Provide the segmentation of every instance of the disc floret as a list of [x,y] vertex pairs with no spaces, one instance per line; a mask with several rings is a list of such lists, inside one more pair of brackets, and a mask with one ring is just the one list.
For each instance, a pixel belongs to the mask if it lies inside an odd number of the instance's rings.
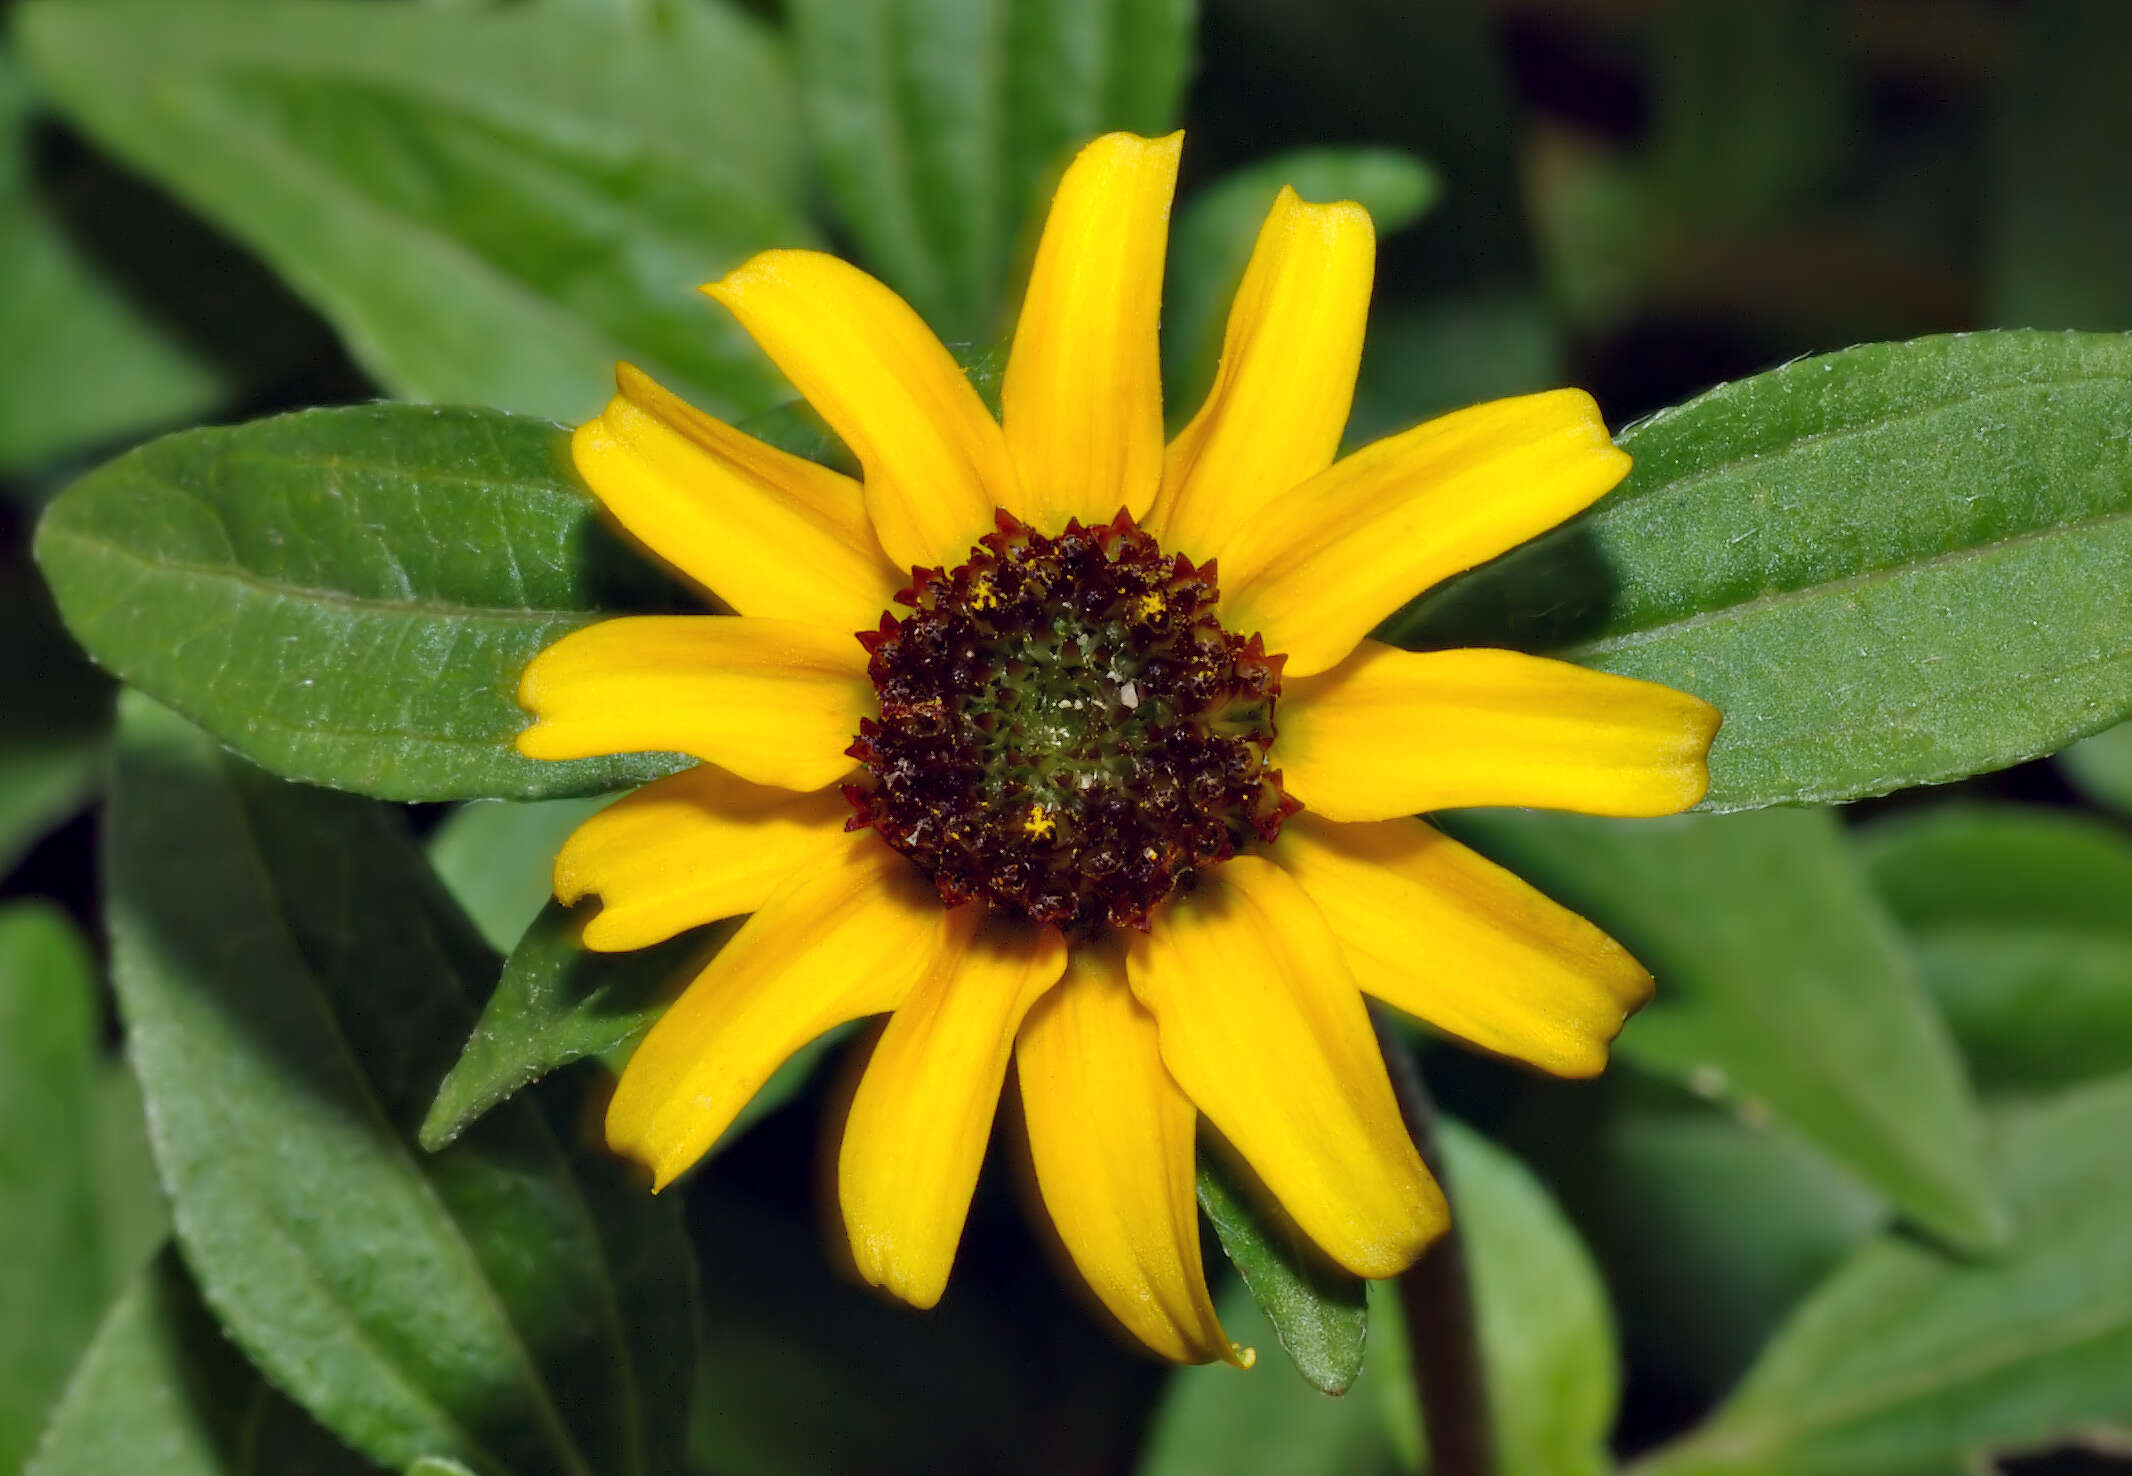
[[1215,567],[1165,553],[1126,513],[1092,529],[1073,520],[1056,536],[1040,534],[1002,511],[992,532],[954,570],[922,569],[896,598],[909,614],[884,614],[878,630],[862,634],[881,716],[864,720],[849,753],[865,765],[865,780],[846,786],[854,829],[870,826],[930,875],[948,906],[978,900],[1014,917],[1083,931],[1102,925],[1145,927],[1150,909],[1198,870],[1226,859],[1253,841],[1270,842],[1297,808],[1268,762],[1283,658],[1218,623]]

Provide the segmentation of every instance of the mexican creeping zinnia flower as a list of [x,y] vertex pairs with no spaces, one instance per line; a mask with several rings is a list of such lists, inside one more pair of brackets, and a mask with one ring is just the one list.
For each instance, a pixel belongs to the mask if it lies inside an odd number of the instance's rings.
[[1279,196],[1232,306],[1216,381],[1196,416],[1165,445],[1156,337],[1165,240],[1180,143],[1114,134],[1087,146],[1060,183],[1034,264],[994,418],[945,348],[889,288],[826,254],[771,250],[709,287],[856,455],[862,481],[769,447],[693,409],[625,365],[617,398],[574,437],[575,462],[615,519],[734,613],[609,619],[563,637],[524,673],[522,752],[540,759],[677,750],[703,763],[627,796],[579,828],[556,860],[557,896],[602,899],[582,936],[591,949],[633,950],[719,918],[753,914],[635,1049],[610,1104],[607,1137],[666,1184],[701,1156],[785,1057],[840,1022],[888,1014],[842,1127],[837,1190],[859,1272],[919,1307],[943,1293],[1011,1057],[1042,1201],[1095,1295],[1146,1345],[1176,1360],[1232,1357],[1202,1279],[1194,1184],[1195,1123],[1204,1115],[1330,1258],[1366,1278],[1399,1273],[1445,1225],[1446,1207],[1401,1123],[1363,1001],[1367,994],[1479,1047],[1564,1075],[1591,1075],[1651,979],[1614,941],[1414,816],[1457,805],[1537,806],[1611,815],[1671,814],[1700,799],[1717,712],[1681,692],[1504,650],[1397,651],[1366,633],[1417,592],[1560,523],[1615,485],[1628,467],[1586,394],[1561,390],[1472,407],[1336,458],[1358,364],[1375,247],[1365,211]]

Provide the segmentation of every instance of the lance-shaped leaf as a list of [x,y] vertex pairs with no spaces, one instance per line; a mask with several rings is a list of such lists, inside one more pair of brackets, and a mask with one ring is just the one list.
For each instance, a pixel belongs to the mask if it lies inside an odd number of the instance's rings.
[[1620,939],[1656,977],[1657,1000],[1629,1023],[1616,1049],[1643,1066],[1787,1123],[1933,1233],[1972,1251],[2001,1245],[2008,1230],[1982,1146],[1980,1122],[1958,1054],[1895,928],[1844,845],[1839,826],[1826,810],[1780,810],[1761,815],[1622,822],[1535,813],[1476,811],[1454,817],[1457,831]]
[[1619,440],[1637,462],[1628,480],[1588,515],[1424,599],[1388,624],[1393,638],[1415,646],[1510,645],[1681,688],[1713,702],[1726,718],[1711,754],[1711,810],[1846,799],[1982,772],[2049,753],[2132,712],[2132,604],[2123,575],[2132,551],[2132,336],[2000,332],[1873,345],[1816,358],[1722,387],[1629,429]]
[[711,311],[692,290],[762,247],[804,244],[790,87],[773,40],[732,8],[706,6],[683,27],[615,26],[553,6],[505,7],[483,14],[314,0],[170,5],[158,0],[103,5],[27,4],[16,27],[32,65],[71,117],[119,156],[255,249],[338,328],[354,354],[393,393],[410,398],[477,403],[576,420],[593,414],[611,392],[612,363],[626,357],[711,409],[736,414],[776,403],[777,383],[732,322]]
[[572,1061],[619,1047],[647,1031],[687,978],[686,965],[705,950],[701,937],[692,934],[655,947],[623,953],[586,951],[578,941],[584,917],[551,901],[520,938],[460,1055],[444,1079],[423,1121],[419,1138],[433,1151],[453,1141],[476,1119],[526,1085]]
[[7,1206],[0,1216],[0,1470],[16,1471],[36,1439],[49,1406],[96,1324],[108,1294],[96,1192],[93,1122],[97,1084],[97,1007],[87,946],[62,915],[43,904],[15,903],[0,911],[0,1202]]
[[337,1442],[287,1400],[276,1394],[224,1336],[175,1251],[168,1249],[140,1271],[109,1312],[77,1368],[25,1476],[112,1476],[116,1473],[152,1473],[156,1476],[363,1476],[379,1469]]
[[114,976],[180,1241],[210,1306],[269,1378],[348,1444],[395,1468],[426,1455],[448,1455],[481,1472],[649,1475],[678,1469],[692,1348],[689,1258],[674,1205],[644,1195],[603,1152],[572,1153],[555,1126],[578,1120],[572,1092],[508,1105],[444,1154],[421,1154],[412,1136],[498,962],[431,876],[393,812],[347,797],[279,783],[218,749],[212,738],[137,696],[126,702],[108,838]]
[[1285,1214],[1237,1156],[1212,1140],[1211,1135],[1199,1158],[1197,1189],[1199,1203],[1251,1296],[1303,1378],[1327,1395],[1343,1394],[1362,1370],[1368,1329],[1364,1282],[1325,1259]]
[[1076,145],[1116,128],[1155,136],[1172,127],[1192,52],[1193,0],[801,0],[792,9],[800,77],[832,197],[874,266],[950,341],[988,341],[1004,327],[999,311],[1010,264],[1042,198]]
[[2007,1256],[1982,1263],[1951,1257],[1897,1234],[1866,1245],[1816,1292],[1771,1343],[1736,1392],[1704,1426],[1635,1469],[1639,1476],[1898,1476],[1988,1469],[1990,1456],[2091,1442],[2121,1451],[2132,1434],[2132,1306],[2132,1176],[2124,1172],[2125,1144],[2132,1135],[2132,1076],[2118,1076],[1998,1114],[1994,1158],[2021,1233]]
[[619,787],[680,767],[681,760],[644,756],[547,764],[518,756],[511,741],[528,720],[514,700],[519,674],[541,648],[608,607],[658,601],[645,566],[608,534],[569,464],[562,434],[548,423],[485,411],[376,405],[287,415],[234,428],[184,431],[128,453],[74,484],[52,505],[38,528],[37,556],[69,629],[99,663],[206,728],[245,756],[287,777],[388,798],[540,797]]
[[[1609,1310],[1596,1269],[1566,1218],[1522,1165],[1483,1137],[1448,1119],[1439,1122],[1453,1206],[1466,1240],[1499,1467],[1505,1476],[1577,1476],[1606,1471],[1605,1439],[1617,1403],[1619,1377]],[[1371,1283],[1368,1306],[1374,1326],[1367,1361],[1344,1396],[1334,1400],[1295,1380],[1215,1365],[1176,1371],[1156,1413],[1140,1476],[1368,1476],[1420,1469],[1421,1434],[1400,1306],[1392,1283]],[[1218,1304],[1225,1331],[1239,1343],[1260,1345],[1273,1331],[1250,1288],[1237,1284]]]
[[1877,823],[1859,833],[1860,848],[1876,888],[1900,923],[1981,1087],[2014,1089],[2052,1087],[2132,1069],[2132,844],[2119,828],[2070,812],[2018,806],[1946,805]]

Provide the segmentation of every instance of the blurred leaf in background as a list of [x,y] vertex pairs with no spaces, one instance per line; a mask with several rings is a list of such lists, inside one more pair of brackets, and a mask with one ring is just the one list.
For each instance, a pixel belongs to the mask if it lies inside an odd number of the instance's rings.
[[613,361],[628,358],[709,410],[730,415],[768,408],[783,396],[742,335],[692,290],[758,249],[812,240],[799,208],[799,151],[790,82],[775,43],[757,23],[726,7],[696,6],[686,27],[617,27],[597,16],[544,5],[468,13],[341,0],[150,0],[95,5],[29,0],[15,27],[37,75],[97,139],[253,248],[340,330],[354,356],[391,394],[579,420],[608,398]]
[[2132,1243],[2123,1226],[2132,1209],[2132,1178],[2123,1171],[2124,1144],[2132,1130],[2132,1077],[2119,1076],[1995,1114],[1994,1152],[2021,1233],[2004,1258],[1971,1263],[1894,1235],[1867,1245],[1807,1301],[1712,1420],[1683,1442],[1632,1468],[1648,1476],[1770,1471],[1878,1476],[1975,1467],[1990,1455],[2037,1449],[2081,1432],[2121,1448],[2132,1426]]
[[1153,136],[1171,131],[1190,67],[1196,0],[792,0],[790,21],[801,82],[827,188],[873,269],[910,302],[946,342],[983,348],[1000,339],[1012,267],[1035,249],[1020,233],[1041,218],[1041,206],[1076,146],[1113,129]]

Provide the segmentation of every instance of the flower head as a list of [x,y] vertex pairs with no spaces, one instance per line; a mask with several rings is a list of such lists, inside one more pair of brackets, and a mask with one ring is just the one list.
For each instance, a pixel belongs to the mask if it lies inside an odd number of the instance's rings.
[[592,949],[634,949],[719,918],[753,914],[636,1048],[607,1115],[609,1141],[667,1183],[703,1154],[786,1056],[840,1022],[888,1014],[842,1130],[838,1195],[860,1273],[920,1307],[944,1289],[1010,1060],[1016,1064],[1039,1191],[1073,1259],[1101,1301],[1148,1346],[1175,1359],[1231,1358],[1201,1275],[1193,1167],[1197,1121],[1211,1122],[1329,1257],[1365,1277],[1401,1271],[1445,1224],[1445,1205],[1402,1126],[1363,1004],[1368,994],[1480,1047],[1567,1075],[1592,1074],[1650,977],[1605,935],[1413,816],[1462,805],[1534,805],[1613,815],[1670,814],[1701,798],[1717,713],[1684,693],[1505,650],[1402,652],[1367,639],[1373,625],[1427,586],[1490,558],[1588,506],[1627,471],[1588,396],[1567,390],[1458,411],[1337,459],[1361,347],[1375,242],[1361,207],[1277,199],[1237,294],[1215,383],[1193,420],[1165,443],[1156,339],[1166,227],[1181,139],[1117,135],[1089,144],[1060,184],[1037,255],[994,418],[946,349],[891,290],[817,252],[768,251],[705,290],[733,313],[858,458],[860,480],[771,448],[691,408],[625,365],[615,400],[573,440],[578,467],[618,521],[733,614],[610,619],[562,638],[525,672],[523,752],[540,759],[677,750],[703,762],[622,799],[574,833],[556,861],[557,896],[602,899],[583,936]]

